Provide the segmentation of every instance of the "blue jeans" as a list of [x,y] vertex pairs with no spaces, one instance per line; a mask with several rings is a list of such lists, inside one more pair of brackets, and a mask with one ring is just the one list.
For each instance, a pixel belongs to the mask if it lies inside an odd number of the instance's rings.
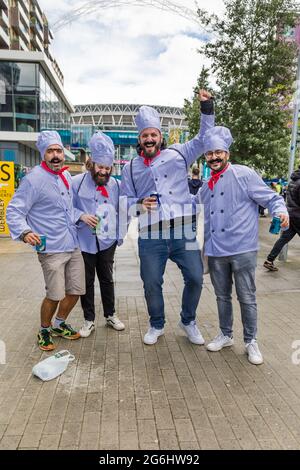
[[177,238],[173,235],[175,229],[171,229],[168,238],[164,238],[163,231],[157,232],[155,237],[151,239],[139,238],[138,243],[139,248],[140,266],[141,277],[144,284],[144,289],[150,320],[150,325],[157,329],[162,329],[165,323],[164,301],[162,292],[163,278],[167,261],[169,259],[176,263],[182,273],[185,285],[182,298],[182,304],[181,319],[183,324],[186,325],[195,320],[197,308],[201,293],[203,281],[203,269],[200,251],[197,244],[192,250],[187,249],[187,243],[195,243],[195,236],[192,240],[185,237]]
[[240,305],[242,322],[244,331],[244,341],[247,343],[256,338],[257,330],[257,309],[256,298],[255,271],[257,263],[257,252],[246,253],[224,257],[209,257],[208,260],[210,275],[217,299],[220,329],[225,336],[232,337],[233,329],[232,287],[234,277],[237,295]]

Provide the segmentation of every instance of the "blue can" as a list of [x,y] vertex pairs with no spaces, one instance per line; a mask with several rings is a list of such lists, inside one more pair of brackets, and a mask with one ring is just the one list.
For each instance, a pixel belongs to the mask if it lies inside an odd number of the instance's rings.
[[46,251],[46,238],[48,238],[44,235],[39,235],[41,242],[41,243],[36,245],[35,248],[38,253]]
[[278,217],[273,217],[270,228],[269,232],[272,234],[278,235],[280,233],[281,227],[281,219]]
[[160,196],[158,192],[153,192],[149,195],[151,196],[149,197],[156,198],[158,205],[160,205]]

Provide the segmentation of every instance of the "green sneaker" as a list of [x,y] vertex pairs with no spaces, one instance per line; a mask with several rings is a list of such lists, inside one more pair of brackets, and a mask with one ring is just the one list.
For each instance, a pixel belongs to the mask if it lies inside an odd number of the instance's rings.
[[38,345],[41,350],[46,351],[51,351],[55,349],[55,346],[53,342],[51,332],[47,329],[45,328],[41,330],[40,331],[37,336],[38,338]]
[[80,334],[73,329],[70,324],[68,324],[64,322],[62,322],[58,328],[51,327],[51,331],[53,336],[60,336],[67,339],[71,340],[75,340],[80,338]]

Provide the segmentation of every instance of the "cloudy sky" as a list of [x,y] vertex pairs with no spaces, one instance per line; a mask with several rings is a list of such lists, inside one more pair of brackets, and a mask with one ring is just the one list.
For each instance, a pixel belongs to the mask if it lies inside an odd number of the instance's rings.
[[[73,104],[123,103],[182,106],[184,99],[190,97],[203,64],[208,65],[206,60],[196,51],[209,39],[209,35],[194,22],[186,19],[175,13],[148,6],[132,6],[135,0],[105,0],[92,2],[71,0],[38,0],[47,17],[53,30],[57,29],[55,23],[63,17],[69,17],[76,8],[89,4],[87,9],[90,13],[77,19],[70,24],[64,24],[55,33],[55,38],[52,44],[52,51],[65,76],[65,91]],[[221,15],[224,9],[223,0],[198,0],[198,5]],[[176,0],[164,1],[155,0],[154,4],[167,3],[196,12],[195,0]],[[112,3],[120,5],[111,7]]]

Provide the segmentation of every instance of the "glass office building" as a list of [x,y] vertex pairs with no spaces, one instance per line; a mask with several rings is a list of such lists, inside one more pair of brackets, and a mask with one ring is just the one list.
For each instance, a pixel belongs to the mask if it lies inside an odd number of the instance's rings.
[[38,132],[45,129],[60,129],[70,136],[70,111],[56,91],[50,80],[45,73],[39,64],[33,63],[25,63],[0,61],[0,131],[29,132]]
[[[29,51],[0,50],[0,161],[11,161],[23,168],[29,169],[39,163],[40,157],[35,145],[39,132],[43,130],[57,130],[60,134],[65,147],[70,148],[71,140],[71,113],[75,110],[66,96],[61,82],[48,58],[43,52]],[[69,151],[69,157],[72,161],[75,158]]]

